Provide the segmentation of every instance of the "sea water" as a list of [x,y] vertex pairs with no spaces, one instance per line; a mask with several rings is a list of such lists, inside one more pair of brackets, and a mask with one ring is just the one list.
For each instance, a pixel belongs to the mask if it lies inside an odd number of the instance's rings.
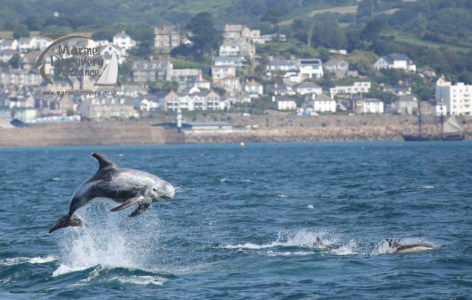
[[[331,299],[335,298],[350,299],[472,299],[472,142],[442,143],[367,142],[363,143],[318,143],[222,145],[196,145],[137,147],[80,147],[0,149],[0,299],[67,299],[76,298],[99,299]],[[113,205],[97,203],[85,207],[76,212],[90,224],[85,228],[65,228],[48,235],[48,228],[67,211],[72,193],[97,170],[97,163],[89,156],[93,150],[105,153],[119,165],[153,173],[179,188],[174,200],[153,204],[145,214],[135,218],[126,217],[133,208],[117,212],[109,212]],[[439,247],[434,250],[410,254],[393,254],[385,241],[389,237],[405,244],[427,242]],[[328,247],[321,249],[311,247],[318,237]]]

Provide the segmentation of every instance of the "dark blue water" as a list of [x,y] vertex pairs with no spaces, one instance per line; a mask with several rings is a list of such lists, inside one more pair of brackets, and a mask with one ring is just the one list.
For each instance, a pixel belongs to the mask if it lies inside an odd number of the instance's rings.
[[[472,299],[472,143],[345,143],[221,145],[138,147],[0,149],[0,299],[68,299],[72,298],[103,299],[196,299],[200,298],[259,299],[387,299]],[[91,225],[87,228],[66,228],[48,235],[48,228],[67,211],[71,195],[78,186],[97,170],[97,164],[89,154],[97,150],[106,153],[119,165],[151,172],[179,187],[174,200],[153,205],[144,215],[133,219],[126,217],[130,211],[110,212],[111,206],[98,203],[79,210],[79,214]],[[439,249],[411,254],[393,254],[385,242],[385,238],[394,238],[405,244],[429,242]],[[311,248],[317,237],[333,248],[324,250]]]

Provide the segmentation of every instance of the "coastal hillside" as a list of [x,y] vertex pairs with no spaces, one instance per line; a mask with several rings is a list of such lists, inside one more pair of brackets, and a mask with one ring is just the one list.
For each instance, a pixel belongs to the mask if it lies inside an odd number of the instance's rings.
[[17,36],[27,36],[29,32],[38,32],[42,34],[53,33],[88,32],[102,33],[101,37],[109,38],[118,30],[125,30],[138,40],[145,40],[152,35],[145,30],[153,26],[174,24],[184,28],[193,16],[201,12],[210,12],[217,24],[230,23],[241,23],[260,29],[265,33],[272,33],[294,24],[298,21],[321,20],[324,26],[336,25],[335,35],[330,31],[326,33],[327,38],[336,40],[340,32],[350,32],[354,29],[362,30],[364,26],[374,19],[378,21],[376,29],[397,42],[414,46],[423,45],[467,52],[472,48],[472,2],[468,0],[391,0],[387,1],[373,0],[356,1],[352,0],[289,0],[285,1],[271,0],[220,0],[216,1],[198,0],[171,1],[167,0],[148,0],[138,1],[116,0],[85,1],[33,0],[23,1],[3,0],[0,9],[0,31],[16,33]]
[[31,0],[25,1],[3,0],[0,9],[0,27],[6,29],[18,23],[23,23],[31,29],[41,30],[47,27],[56,27],[60,29],[64,27],[71,27],[76,31],[95,29],[102,26],[125,23],[141,23],[155,26],[169,23],[176,24],[185,24],[197,13],[205,11],[211,12],[219,20],[226,22],[243,22],[253,26],[269,11],[280,12],[280,19],[290,18],[303,13],[308,10],[349,5],[357,2],[353,0],[338,0],[334,1],[322,0],[311,1],[303,0],[289,0],[285,1],[269,0],[219,0],[215,1],[207,0],[185,0],[181,1],[153,0],[132,1],[120,0],[83,1],[75,0],[68,1],[48,0]]

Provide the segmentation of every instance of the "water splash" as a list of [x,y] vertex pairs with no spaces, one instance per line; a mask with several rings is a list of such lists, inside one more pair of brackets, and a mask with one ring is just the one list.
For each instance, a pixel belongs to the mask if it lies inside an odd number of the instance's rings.
[[0,266],[13,266],[21,264],[44,264],[56,261],[58,260],[58,257],[51,255],[47,255],[49,256],[41,257],[20,257],[8,258],[0,260]]
[[245,244],[225,245],[221,248],[232,249],[249,249],[254,250],[271,248],[278,247],[310,247],[317,241],[317,237],[321,239],[325,245],[329,246],[337,242],[339,238],[335,235],[327,231],[323,230],[312,231],[303,229],[295,232],[287,232],[283,231],[279,232],[277,237],[275,241],[268,243],[264,244],[244,243]]
[[85,228],[70,228],[64,229],[59,244],[61,251],[61,264],[53,273],[53,277],[73,272],[88,269],[99,265],[105,268],[119,268],[149,270],[150,266],[150,259],[159,239],[159,222],[151,212],[134,219],[128,218],[125,213],[109,213],[110,206],[104,204],[90,205],[78,213],[90,224]]

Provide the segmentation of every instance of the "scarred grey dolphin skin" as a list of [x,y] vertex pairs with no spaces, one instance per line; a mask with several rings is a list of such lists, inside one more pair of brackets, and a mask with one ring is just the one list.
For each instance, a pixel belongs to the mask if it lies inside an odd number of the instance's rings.
[[82,219],[73,214],[80,208],[96,200],[104,199],[114,201],[120,205],[111,210],[115,212],[137,204],[137,208],[128,217],[134,217],[140,215],[148,209],[151,203],[173,198],[175,193],[175,188],[169,183],[151,174],[141,171],[132,169],[120,168],[105,155],[100,153],[92,153],[92,156],[97,159],[99,166],[98,171],[89,179],[76,190],[72,197],[68,214],[60,218],[49,230],[49,234],[58,229],[73,226],[85,226],[86,224]]

